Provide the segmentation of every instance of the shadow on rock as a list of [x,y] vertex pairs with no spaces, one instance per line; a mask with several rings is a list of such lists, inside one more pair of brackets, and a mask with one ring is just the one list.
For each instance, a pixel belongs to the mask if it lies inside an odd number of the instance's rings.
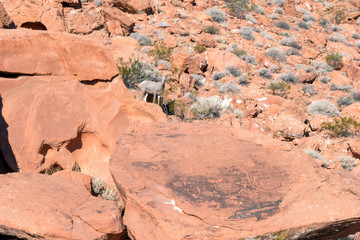
[[2,109],[3,107],[2,98],[0,94],[0,174],[3,174],[11,172],[15,172],[19,170],[16,162],[15,157],[9,142],[8,135],[8,130],[7,132],[8,125],[5,120],[2,114]]

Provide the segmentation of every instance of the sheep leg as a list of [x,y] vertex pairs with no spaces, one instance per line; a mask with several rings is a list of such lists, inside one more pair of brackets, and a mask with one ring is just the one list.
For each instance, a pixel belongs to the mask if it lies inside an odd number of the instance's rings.
[[158,95],[158,104],[160,107],[160,95]]
[[153,96],[153,103],[155,103],[156,95],[156,93],[154,93]]
[[145,94],[144,101],[147,102],[148,93],[146,92]]

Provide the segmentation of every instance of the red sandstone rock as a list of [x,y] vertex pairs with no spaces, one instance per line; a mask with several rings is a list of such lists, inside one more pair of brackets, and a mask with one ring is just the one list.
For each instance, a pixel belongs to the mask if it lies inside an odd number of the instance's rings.
[[0,4],[0,28],[14,28],[15,26],[14,22],[11,19],[5,9],[3,5],[2,4],[1,2]]
[[[137,240],[149,239],[226,239],[230,240],[261,235],[288,229],[288,239],[295,235],[305,238],[330,237],[346,236],[349,229],[358,224],[360,211],[352,206],[360,201],[356,195],[360,193],[359,182],[346,174],[345,170],[340,169],[332,172],[323,169],[303,153],[294,149],[290,152],[284,150],[285,145],[266,137],[258,138],[256,134],[241,130],[205,124],[153,124],[140,127],[132,133],[122,136],[110,161],[111,172],[118,187],[124,195],[126,204],[124,222],[130,234]],[[344,190],[349,188],[354,194]]]
[[78,9],[80,10],[73,10],[68,14],[66,16],[65,23],[66,21],[67,30],[68,32],[76,34],[90,34],[95,31],[98,30],[105,28],[105,19],[101,12],[100,11],[96,9],[92,9],[88,10]]
[[[123,12],[120,10],[116,8],[105,8],[102,10],[102,14],[104,15],[108,25],[108,29],[111,34],[128,36],[133,30],[135,26],[135,22],[128,16]],[[120,34],[120,30],[117,28],[120,28],[122,34]]]
[[30,239],[37,239],[41,238],[48,239],[108,239],[114,236],[120,236],[124,228],[121,219],[121,212],[115,202],[103,200],[92,196],[82,184],[64,178],[53,176],[41,175],[30,173],[10,173],[12,174],[0,175],[0,198],[1,202],[0,211],[0,234],[4,234],[21,238]]
[[83,184],[90,193],[91,191],[91,187],[92,177],[88,175],[86,175],[80,172],[68,170],[63,170],[52,174],[55,176],[64,178]]
[[285,1],[283,5],[283,8],[286,14],[291,16],[294,17],[300,18],[302,16],[301,13],[296,10],[295,1],[293,0],[287,0],[289,1]]
[[28,75],[61,75],[80,80],[109,80],[119,73],[116,65],[116,60],[110,51],[107,50],[100,42],[78,36],[61,33],[53,33],[24,30],[0,30],[0,52],[1,56],[0,63],[0,72],[11,74]]
[[141,122],[166,121],[159,106],[135,101],[122,83],[115,79],[104,88],[92,88],[75,81],[65,80],[61,77],[29,77],[25,83],[4,94],[2,114],[9,127],[7,128],[10,143],[19,167],[23,171],[43,171],[56,163],[64,169],[72,170],[75,163],[79,165],[82,172],[92,176],[101,177],[106,181],[111,181],[107,163],[119,135],[133,128],[136,123]]
[[125,12],[133,13],[137,13],[144,12],[148,14],[150,14],[154,12],[154,5],[153,0],[144,0],[140,1],[134,0],[104,0],[105,4],[111,5],[117,7],[121,10]]
[[37,0],[27,1],[26,4],[21,0],[3,0],[2,2],[5,9],[11,18],[18,27],[25,27],[35,29],[58,31],[65,31],[65,24],[60,13],[62,12],[62,6],[60,1],[48,1],[44,4],[44,0]]

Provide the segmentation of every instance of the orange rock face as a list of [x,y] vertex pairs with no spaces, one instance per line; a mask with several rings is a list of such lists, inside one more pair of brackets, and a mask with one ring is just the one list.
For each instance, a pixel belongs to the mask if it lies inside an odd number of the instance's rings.
[[[250,236],[258,236],[287,229],[294,229],[289,237],[295,235],[304,237],[333,236],[344,234],[336,232],[337,226],[342,224],[337,221],[358,217],[360,212],[350,206],[359,200],[354,194],[345,192],[340,189],[348,188],[355,193],[360,193],[359,183],[345,174],[345,170],[331,173],[321,168],[303,153],[295,151],[288,152],[288,146],[265,137],[261,138],[250,132],[211,125],[189,124],[154,124],[141,127],[134,132],[121,137],[110,162],[111,172],[118,187],[126,198],[124,222],[134,239],[237,239]],[[326,229],[328,222],[335,226],[333,230]]]
[[0,215],[0,234],[4,234],[27,239],[101,239],[108,238],[114,235],[120,236],[124,228],[121,219],[120,212],[115,202],[100,199],[92,196],[83,185],[61,177],[41,175],[29,173],[10,173],[12,174],[0,175],[0,195],[1,200]]

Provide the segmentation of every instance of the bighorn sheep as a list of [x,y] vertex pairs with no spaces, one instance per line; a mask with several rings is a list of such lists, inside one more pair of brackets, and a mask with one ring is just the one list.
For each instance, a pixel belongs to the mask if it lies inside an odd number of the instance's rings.
[[154,103],[157,96],[158,100],[158,104],[160,105],[160,95],[165,86],[165,82],[166,78],[164,77],[163,77],[161,82],[156,82],[148,80],[143,81],[140,86],[142,92],[142,96],[141,98],[146,102],[149,93],[153,95],[153,103]]

